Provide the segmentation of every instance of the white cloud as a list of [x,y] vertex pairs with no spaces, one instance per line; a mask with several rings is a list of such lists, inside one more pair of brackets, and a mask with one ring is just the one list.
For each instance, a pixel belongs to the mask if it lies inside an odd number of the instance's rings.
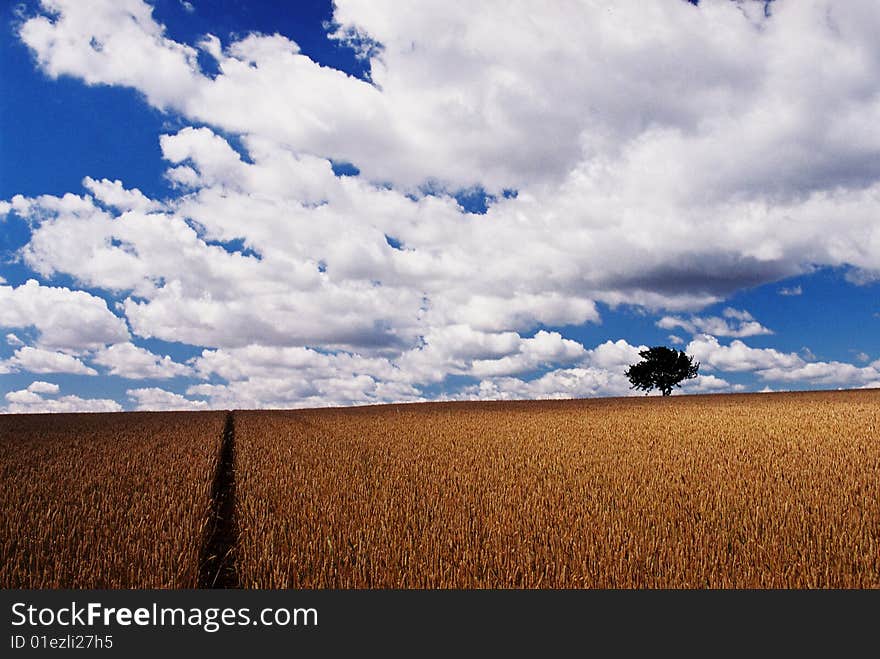
[[97,371],[83,363],[79,358],[66,353],[26,346],[16,350],[13,355],[5,364],[13,370],[39,374],[52,373],[64,373],[86,375],[97,375]]
[[793,353],[783,353],[771,348],[753,348],[738,340],[734,340],[728,345],[721,345],[715,337],[705,335],[696,337],[688,344],[685,350],[687,354],[691,355],[700,363],[702,368],[734,372],[764,370],[774,368],[785,370],[800,368],[805,363],[799,356]]
[[25,344],[18,336],[13,333],[8,333],[5,338],[8,345],[13,346],[21,346]]
[[193,401],[173,392],[154,387],[148,388],[129,389],[126,393],[129,398],[135,402],[138,410],[168,411],[181,410],[191,410],[208,409],[208,404],[204,401]]
[[541,330],[532,338],[523,339],[519,342],[518,351],[514,354],[505,356],[498,359],[488,359],[474,360],[469,373],[477,377],[511,375],[531,371],[539,367],[557,364],[571,363],[585,356],[586,352],[581,344],[571,340],[565,339],[557,332],[548,332]]
[[79,77],[89,85],[108,84],[131,86],[143,92],[151,103],[162,109],[183,103],[187,94],[196,90],[198,66],[195,49],[177,43],[164,36],[164,29],[151,18],[152,7],[139,0],[94,0],[86,4],[76,0],[40,0],[45,13],[27,20],[20,28],[20,37],[36,54],[41,68],[53,78],[68,75]]
[[865,286],[877,283],[880,279],[880,268],[872,267],[856,267],[847,271],[844,276],[847,281],[857,286]]
[[576,361],[585,366],[572,369],[553,369],[560,388],[571,387],[585,395],[619,395],[630,387],[623,373],[627,365],[640,359],[638,349],[621,340],[602,344],[591,350],[556,333],[541,331],[531,338],[523,338],[515,333],[483,333],[459,325],[432,334],[420,348],[409,351],[394,360],[381,357],[368,358],[346,353],[327,354],[304,348],[284,348],[257,346],[207,351],[193,363],[201,377],[219,376],[228,383],[192,385],[186,393],[208,397],[214,407],[297,407],[414,401],[424,399],[418,387],[442,381],[447,374],[465,375],[482,379],[484,385],[465,388],[465,393],[487,397],[489,391],[508,397],[519,395],[559,395],[559,391],[551,391],[547,380],[537,384],[502,376]]
[[697,336],[687,347],[686,351],[697,359],[704,368],[735,372],[754,371],[762,380],[791,383],[798,382],[811,385],[832,386],[848,386],[861,385],[880,378],[880,360],[863,367],[839,361],[824,362],[820,361],[808,362],[796,353],[783,353],[771,348],[753,348],[736,339],[726,346],[721,345],[716,338],[709,336]]
[[521,399],[557,399],[602,396],[616,396],[633,395],[629,382],[623,374],[598,368],[588,367],[555,370],[533,380],[529,380],[507,377],[483,380],[477,385],[465,388],[458,397],[466,399],[500,400]]
[[194,361],[195,367],[202,376],[218,375],[228,380],[235,380],[250,377],[279,377],[292,372],[298,373],[310,378],[338,372],[392,377],[394,369],[388,360],[379,358],[368,358],[345,353],[327,354],[307,348],[295,347],[282,348],[269,346],[253,345],[236,349],[207,350]]
[[691,334],[706,334],[715,336],[746,337],[760,335],[772,334],[773,332],[756,321],[747,311],[727,308],[723,312],[723,317],[705,317],[691,316],[687,319],[673,316],[664,316],[657,323],[658,327],[669,330],[680,328]]
[[803,291],[802,287],[799,285],[789,287],[781,287],[778,291],[779,295],[786,296],[798,296],[802,295]]
[[73,395],[62,396],[57,398],[46,399],[39,393],[58,394],[58,387],[51,391],[49,383],[35,382],[26,389],[9,392],[4,396],[8,404],[1,411],[11,414],[35,413],[110,412],[122,411],[122,407],[115,401],[108,399],[88,399]]
[[189,375],[192,371],[188,366],[176,362],[169,356],[158,356],[147,350],[129,342],[112,345],[98,351],[92,359],[93,363],[107,367],[111,375],[134,379],[150,378],[161,379]]
[[162,204],[148,198],[138,189],[126,190],[120,180],[111,181],[107,179],[95,180],[88,176],[83,179],[83,186],[91,192],[97,200],[106,205],[122,211],[136,210],[142,212],[156,211],[162,209]]
[[[600,321],[596,303],[633,304],[663,312],[659,326],[696,335],[688,346],[709,369],[774,373],[786,369],[818,382],[828,377],[797,355],[702,336],[745,337],[772,333],[745,312],[729,308],[719,317],[693,314],[738,290],[809,272],[818,266],[851,266],[854,278],[880,270],[880,140],[877,136],[880,20],[870,0],[797,2],[778,0],[769,19],[750,3],[650,1],[630,6],[609,0],[535,8],[526,2],[424,2],[408,9],[388,0],[335,2],[336,38],[364,49],[373,84],[316,64],[285,36],[252,34],[226,42],[208,34],[195,46],[173,42],[140,0],[44,0],[40,14],[24,22],[19,33],[46,74],[138,89],[150,103],[196,125],[159,138],[177,196],[161,203],[117,180],[84,178],[89,195],[16,197],[0,206],[28,220],[34,233],[20,256],[45,278],[61,272],[81,285],[114,293],[135,335],[204,346],[197,372],[227,381],[194,385],[211,403],[288,404],[418,399],[421,387],[458,374],[484,379],[473,395],[557,395],[563,392],[621,392],[620,367],[638,360],[637,349],[622,340],[587,349],[546,328]],[[186,375],[185,368],[135,349],[124,323],[89,293],[40,286],[34,281],[16,289],[0,286],[0,326],[38,329],[38,349],[96,353],[95,362],[126,378]],[[474,185],[495,193],[516,188],[516,198],[497,197],[485,215],[466,214],[445,191]],[[358,177],[334,177],[329,159],[351,162],[362,171]],[[196,47],[217,60],[217,76],[200,73]],[[248,157],[239,154],[221,134],[235,135]],[[716,375],[690,387],[722,388]],[[535,380],[524,375],[537,368],[553,370]],[[839,378],[864,378],[836,366]],[[429,182],[436,195],[418,191]]]
[[209,128],[195,128],[187,127],[172,135],[163,135],[160,140],[161,147],[164,158],[172,163],[192,162],[198,177],[193,183],[197,185],[228,185],[239,187],[241,179],[253,170],[244,163],[241,158],[222,137],[215,135]]
[[301,408],[417,401],[425,400],[413,386],[393,381],[380,381],[366,375],[350,377],[328,377],[316,382],[311,382],[294,373],[280,378],[269,378],[255,377],[226,384],[205,384],[190,386],[186,394],[208,397],[215,408]]
[[[579,343],[562,338],[559,333],[540,331],[532,338],[523,338],[514,332],[498,333],[479,332],[463,325],[454,325],[433,332],[424,338],[423,346],[404,352],[395,358],[365,356],[340,352],[329,354],[302,347],[278,347],[254,345],[238,348],[205,351],[193,364],[202,377],[219,376],[232,383],[231,388],[222,390],[225,396],[233,389],[244,395],[252,396],[255,387],[269,395],[271,400],[293,403],[300,397],[330,400],[343,403],[360,402],[382,402],[381,395],[393,395],[395,400],[415,400],[419,392],[412,386],[441,381],[448,373],[479,377],[516,373],[561,363],[570,363],[584,358],[588,354]],[[221,389],[200,389],[217,396]]]
[[194,363],[196,369],[204,377],[215,375],[227,380],[227,384],[202,384],[189,387],[186,393],[208,397],[214,407],[305,407],[407,401],[420,399],[418,390],[409,382],[425,373],[407,373],[385,358],[371,358],[345,353],[328,354],[305,348],[293,347],[248,346],[243,348],[206,351]]
[[37,393],[25,389],[16,391],[9,392],[5,395],[5,399],[10,403],[22,405],[26,405],[43,402],[43,398]]
[[[456,398],[475,398],[487,400],[531,399],[560,399],[605,396],[633,396],[642,394],[632,390],[629,382],[620,369],[608,369],[592,367],[553,370],[536,379],[526,380],[509,377],[486,379],[477,385],[465,388]],[[683,382],[681,393],[715,393],[727,391],[740,391],[745,388],[740,385],[732,385],[725,380],[713,375],[699,375],[695,379]],[[659,395],[657,391],[652,395]]]
[[735,385],[723,379],[711,374],[706,375],[698,375],[696,378],[684,381],[681,385],[682,392],[687,394],[696,393],[740,392],[745,390],[745,386],[741,385]]
[[[88,80],[136,86],[158,107],[170,103],[187,117],[243,135],[248,150],[261,151],[250,169],[230,153],[221,172],[199,171],[201,185],[240,185],[260,170],[277,171],[281,161],[318,156],[354,162],[366,178],[394,184],[404,191],[427,181],[521,190],[519,198],[499,205],[492,223],[463,232],[464,246],[409,241],[417,255],[441,248],[450,256],[463,247],[479,259],[478,242],[503,269],[505,252],[519,273],[554,275],[568,300],[578,287],[586,299],[624,299],[646,304],[705,304],[739,287],[795,274],[821,263],[877,268],[876,173],[870,165],[880,142],[852,137],[869,133],[878,110],[864,91],[876,83],[871,3],[783,3],[768,20],[732,3],[649,2],[635,10],[613,3],[544,9],[538,17],[526,3],[423,3],[417,12],[401,11],[391,3],[338,2],[334,8],[341,35],[368,35],[384,46],[371,60],[373,86],[313,62],[285,37],[252,34],[220,50],[216,39],[208,41],[222,72],[215,78],[199,74],[190,48],[167,40],[143,3],[59,4],[60,18],[36,17],[21,32],[49,72],[61,70]],[[124,33],[134,31],[133,70],[122,74],[109,53],[88,44],[130,14]],[[803,43],[825,54],[826,67],[817,73]],[[536,305],[546,291],[527,291],[518,298]],[[205,129],[183,130],[180,139],[206,135]],[[291,188],[302,187],[294,177],[281,177]],[[833,241],[824,227],[833,220],[836,229]],[[173,160],[186,157],[171,148],[166,155]],[[162,63],[155,67],[140,66],[147,59]]]
[[817,385],[861,385],[877,380],[880,376],[880,369],[874,366],[858,367],[852,364],[835,361],[831,362],[817,362],[804,364],[796,368],[782,368],[776,367],[763,370],[759,374],[762,378],[773,381],[790,382],[807,382]]
[[60,389],[59,385],[52,383],[41,381],[34,381],[27,387],[27,391],[39,394],[55,394],[59,393]]
[[587,363],[598,368],[624,371],[630,365],[641,361],[640,351],[645,350],[648,346],[633,346],[621,339],[614,342],[609,340],[589,351]]
[[809,361],[814,361],[818,360],[817,356],[813,352],[808,346],[804,346],[800,349],[799,354],[804,360]]
[[0,285],[0,327],[17,328],[35,327],[39,333],[38,342],[39,347],[79,351],[97,348],[103,344],[128,339],[128,333],[124,321],[116,316],[109,310],[105,301],[84,291],[71,290],[67,288],[44,286],[32,279],[17,287]]

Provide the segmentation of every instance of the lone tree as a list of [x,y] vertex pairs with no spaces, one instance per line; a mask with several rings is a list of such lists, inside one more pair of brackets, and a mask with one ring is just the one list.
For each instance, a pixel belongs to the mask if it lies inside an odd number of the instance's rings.
[[700,363],[694,363],[692,358],[684,352],[662,346],[656,346],[639,352],[643,360],[636,364],[630,365],[625,374],[632,384],[631,388],[643,390],[648,392],[655,388],[659,389],[663,396],[670,396],[673,387],[679,387],[683,380],[696,378]]

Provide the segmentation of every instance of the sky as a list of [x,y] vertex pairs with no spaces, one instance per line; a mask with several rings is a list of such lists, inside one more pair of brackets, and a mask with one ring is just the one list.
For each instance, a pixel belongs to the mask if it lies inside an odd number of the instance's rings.
[[677,394],[880,387],[880,29],[875,0],[644,0],[565,0],[537,5],[523,0],[449,1],[336,0],[288,2],[219,0],[33,0],[0,4],[0,413],[36,412],[309,407],[432,400],[569,398],[637,395],[623,373],[645,347],[667,344],[699,360],[701,373]]

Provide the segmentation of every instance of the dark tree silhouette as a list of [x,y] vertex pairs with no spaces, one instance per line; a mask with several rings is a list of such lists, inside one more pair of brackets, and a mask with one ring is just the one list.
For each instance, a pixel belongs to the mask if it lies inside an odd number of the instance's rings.
[[644,361],[629,366],[625,373],[632,384],[631,388],[643,390],[648,392],[655,388],[659,389],[664,397],[671,394],[673,387],[679,387],[683,380],[696,378],[700,363],[694,363],[692,358],[684,352],[662,346],[656,346],[639,352]]

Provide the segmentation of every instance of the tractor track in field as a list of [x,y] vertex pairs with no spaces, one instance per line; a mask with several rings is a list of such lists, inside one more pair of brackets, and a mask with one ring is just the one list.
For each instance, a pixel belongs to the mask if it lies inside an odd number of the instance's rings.
[[206,589],[217,588],[239,588],[239,581],[236,565],[236,550],[238,535],[237,522],[235,514],[235,430],[234,411],[227,412],[220,451],[220,457],[211,487],[211,500],[210,517],[200,552],[198,588]]

